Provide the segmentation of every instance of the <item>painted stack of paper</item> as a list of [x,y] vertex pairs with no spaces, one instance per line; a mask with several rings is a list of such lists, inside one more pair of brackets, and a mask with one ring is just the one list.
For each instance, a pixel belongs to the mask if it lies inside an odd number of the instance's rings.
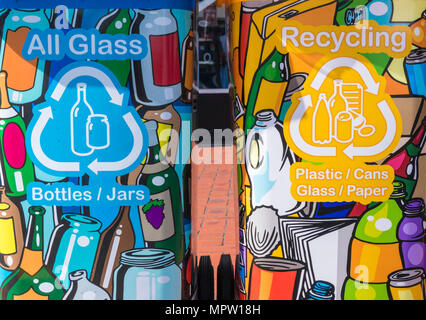
[[280,221],[280,229],[283,252],[284,259],[295,260],[300,261],[306,264],[306,271],[302,285],[302,298],[307,296],[308,291],[317,280],[326,281],[334,285],[335,289],[335,296],[337,300],[341,300],[341,294],[342,286],[346,276],[348,250],[353,231],[355,226],[356,220],[351,218],[333,219],[310,219],[282,218]]

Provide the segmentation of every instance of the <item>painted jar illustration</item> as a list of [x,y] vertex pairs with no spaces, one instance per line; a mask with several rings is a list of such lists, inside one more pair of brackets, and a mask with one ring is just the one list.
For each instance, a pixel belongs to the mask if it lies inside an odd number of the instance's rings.
[[162,106],[173,102],[179,99],[182,93],[181,76],[179,44],[177,22],[170,9],[161,9],[149,10],[135,9],[136,14],[132,23],[130,33],[143,35],[148,40],[148,53],[142,60],[131,60],[131,91],[134,102],[137,105],[141,104],[145,106]]
[[113,300],[176,300],[181,299],[181,270],[175,263],[174,253],[169,250],[163,249],[143,248],[145,249],[134,249],[121,253],[120,266],[114,271],[114,279]]
[[89,115],[87,119],[86,128],[86,136],[87,146],[93,149],[103,149],[109,146],[110,142],[110,127],[107,116],[99,114]]
[[77,214],[66,214],[62,216],[61,223],[55,229],[51,237],[46,257],[46,264],[51,271],[57,276],[66,290],[70,287],[69,274],[74,271],[82,269],[90,276],[95,258],[100,236],[99,230],[101,227],[101,222],[94,218]]
[[285,216],[296,213],[304,208],[305,204],[297,201],[291,196],[290,191],[291,184],[290,179],[290,165],[297,161],[294,154],[289,148],[284,140],[282,125],[277,119],[272,110],[264,110],[256,114],[256,121],[255,125],[249,132],[247,136],[246,153],[246,165],[248,174],[252,187],[252,195],[251,200],[253,208],[261,206],[270,206],[274,208],[279,216]]
[[1,69],[7,72],[9,76],[9,95],[11,103],[20,105],[32,102],[40,98],[43,88],[45,65],[45,60],[36,58],[30,61],[23,58],[22,54],[22,50],[28,34],[31,29],[45,30],[49,29],[49,22],[43,10],[39,9],[11,9],[4,17],[5,21],[2,31],[0,49],[0,57]]

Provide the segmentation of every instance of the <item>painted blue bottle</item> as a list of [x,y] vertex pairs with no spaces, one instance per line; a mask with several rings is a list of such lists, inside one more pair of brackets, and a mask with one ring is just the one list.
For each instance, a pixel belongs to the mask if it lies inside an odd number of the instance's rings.
[[312,287],[309,291],[306,300],[334,300],[335,295],[334,292],[335,289],[333,284],[330,283],[325,281],[316,281]]
[[65,289],[68,289],[70,284],[69,277],[70,273],[77,270],[85,270],[90,278],[95,258],[100,236],[99,231],[101,227],[101,222],[94,218],[77,214],[66,214],[62,216],[61,223],[56,227],[51,237],[46,258],[46,265],[58,278],[62,283]]

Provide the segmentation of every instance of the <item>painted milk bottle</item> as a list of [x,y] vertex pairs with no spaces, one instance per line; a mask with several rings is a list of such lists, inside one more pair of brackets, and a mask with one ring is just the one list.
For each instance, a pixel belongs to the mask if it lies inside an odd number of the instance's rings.
[[252,197],[251,195],[252,208],[263,206],[270,206],[277,210],[279,216],[286,216],[298,212],[304,208],[305,203],[299,202],[292,197],[290,191],[291,184],[290,179],[290,165],[297,161],[295,156],[286,143],[284,139],[282,125],[277,119],[272,110],[264,110],[257,113],[255,125],[249,132],[247,136],[246,153],[246,166],[252,189]]

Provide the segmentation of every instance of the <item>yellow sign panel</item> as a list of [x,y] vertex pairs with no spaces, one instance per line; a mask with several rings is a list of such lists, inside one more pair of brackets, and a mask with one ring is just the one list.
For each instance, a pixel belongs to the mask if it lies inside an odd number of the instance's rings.
[[[386,166],[367,166],[363,163],[370,163],[384,158],[394,149],[400,140],[402,129],[402,121],[398,110],[390,96],[385,93],[385,79],[379,76],[369,61],[361,56],[343,56],[339,57],[326,57],[320,60],[308,77],[302,91],[292,96],[292,105],[286,115],[283,128],[286,140],[292,150],[304,160],[321,163],[325,165],[314,165],[304,162],[294,164],[291,168],[292,196],[299,201],[356,201],[366,204],[372,201],[384,201],[388,199],[393,189],[392,183],[394,176],[393,168]],[[327,170],[336,174],[325,175]],[[371,181],[375,181],[375,187],[371,188]]]

